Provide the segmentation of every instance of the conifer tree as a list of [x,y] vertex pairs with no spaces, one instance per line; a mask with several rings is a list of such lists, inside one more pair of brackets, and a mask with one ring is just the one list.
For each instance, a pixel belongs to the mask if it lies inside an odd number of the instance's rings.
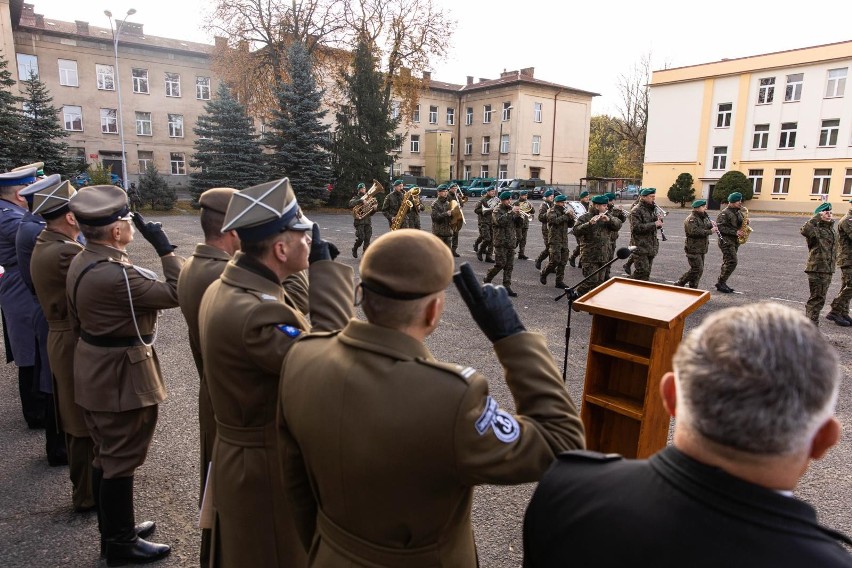
[[17,145],[20,135],[20,106],[21,98],[12,93],[12,88],[16,83],[7,67],[8,63],[4,55],[0,54],[0,171],[7,171],[21,164],[19,159]]
[[34,75],[20,83],[24,86],[23,109],[21,117],[20,146],[20,159],[23,164],[39,161],[44,162],[44,171],[49,174],[58,173],[66,177],[70,177],[79,173],[79,162],[68,158],[68,145],[62,140],[69,135],[59,121],[59,109],[52,105],[53,99],[45,84]]
[[198,136],[194,144],[194,152],[189,165],[200,170],[191,174],[191,192],[193,196],[193,203],[197,205],[198,198],[203,191],[215,187],[230,187],[240,190],[268,180],[267,170],[265,166],[266,160],[262,153],[262,148],[251,118],[247,116],[244,106],[234,99],[225,83],[220,83],[215,98],[205,105],[205,115],[199,116],[193,132]]
[[139,178],[138,192],[141,203],[150,205],[151,209],[158,210],[168,210],[172,209],[177,198],[176,190],[170,187],[165,180],[159,173],[154,165],[149,163],[146,170]]
[[329,127],[322,122],[328,110],[322,109],[324,90],[318,89],[308,51],[301,42],[296,41],[288,48],[286,65],[289,83],[280,82],[276,93],[277,107],[273,110],[270,131],[266,137],[266,145],[274,151],[270,159],[274,177],[287,176],[297,196],[315,199],[326,196],[325,188],[331,177],[329,162]]

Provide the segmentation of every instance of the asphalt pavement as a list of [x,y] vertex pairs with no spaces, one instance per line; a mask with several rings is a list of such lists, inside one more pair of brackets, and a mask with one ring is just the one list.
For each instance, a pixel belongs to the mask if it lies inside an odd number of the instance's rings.
[[[28,430],[20,412],[15,366],[0,367],[0,487],[0,565],[7,567],[99,566],[96,515],[72,513],[67,467],[49,468],[44,455],[44,432]],[[160,406],[159,423],[146,463],[136,471],[136,518],[158,521],[154,540],[172,545],[172,555],[156,566],[197,566],[198,466],[197,397],[198,380],[186,338],[186,326],[178,309],[161,314],[156,344],[170,397]],[[804,268],[807,250],[799,229],[807,217],[751,214],[753,230],[749,242],[740,248],[738,268],[728,283],[737,293],[721,295],[714,288],[722,257],[713,239],[701,285],[711,290],[711,300],[686,320],[687,331],[699,323],[709,312],[728,307],[771,299],[803,310],[809,293]],[[822,318],[821,329],[840,354],[845,375],[836,413],[845,429],[839,444],[822,460],[814,462],[796,490],[796,495],[814,505],[823,524],[852,535],[852,392],[849,382],[852,377],[852,328],[841,328]],[[482,567],[516,567],[522,565],[522,526],[524,510],[534,485],[481,487],[475,493],[473,524]],[[441,326],[426,342],[436,358],[480,369],[489,379],[492,396],[505,408],[515,408],[502,376],[502,370],[487,339],[476,326],[454,288],[450,287]],[[547,286],[540,285],[533,260],[543,248],[539,223],[531,222],[526,252],[530,260],[516,260],[512,286],[519,295],[514,301],[526,328],[544,335],[561,370],[565,346],[567,301],[553,301],[560,291],[554,288],[552,275]],[[664,224],[668,240],[662,244],[652,270],[652,280],[671,284],[688,268],[683,250],[683,222],[688,210],[673,209]],[[591,317],[584,312],[573,313],[566,388],[579,405],[584,377]],[[350,255],[354,236],[351,214],[338,211],[310,211],[307,215],[321,226],[323,237],[337,244],[341,252],[339,260],[357,269],[359,260]],[[189,255],[202,236],[197,216],[191,214],[148,217],[162,222],[181,255]],[[481,278],[491,265],[477,261],[471,245],[478,234],[470,203],[466,209],[468,221],[461,234],[457,264],[469,261]],[[136,264],[163,272],[152,248],[139,237],[127,250]],[[384,217],[374,216],[374,239],[388,230]],[[580,270],[567,267],[565,281],[570,285],[582,279]],[[836,295],[841,279],[837,272],[828,297]],[[623,229],[618,246],[627,245],[628,231]],[[421,215],[424,230],[431,226],[427,212]],[[615,262],[612,275],[621,275],[621,262]]]

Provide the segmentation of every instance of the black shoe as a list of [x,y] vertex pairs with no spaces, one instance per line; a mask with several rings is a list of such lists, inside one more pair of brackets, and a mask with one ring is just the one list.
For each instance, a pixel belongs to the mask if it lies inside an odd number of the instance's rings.
[[55,467],[68,466],[68,461],[67,452],[64,448],[60,451],[56,451],[53,455],[47,455],[48,465],[51,467]]
[[544,285],[548,284],[547,283],[547,273],[544,273],[544,272],[540,274],[540,283]]
[[453,257],[457,257],[457,258],[461,256],[459,253],[458,254],[454,248],[451,252],[452,252]]
[[559,289],[563,289],[567,288],[567,287],[564,282],[560,281],[557,281],[554,286],[554,287]]
[[678,281],[674,283],[673,282],[673,286],[682,287],[686,287],[686,283],[683,283],[679,281]]
[[569,258],[569,263],[572,268],[576,268],[576,260],[573,258]]
[[355,258],[359,257],[358,256],[358,251],[357,247],[354,247],[352,250],[352,256]]
[[518,295],[517,293],[512,290],[510,286],[504,286],[506,290],[509,297],[517,297]]
[[623,269],[624,271],[627,275],[631,275],[632,271],[632,270],[630,265],[626,263],[626,264],[623,265]]
[[580,268],[582,268],[582,263],[580,260],[578,263],[578,268],[582,269]]
[[481,252],[477,251],[477,253],[476,255],[478,260],[481,262],[483,261],[483,256]]
[[528,257],[522,254],[519,254],[518,257],[519,260],[527,260],[528,258]]
[[[142,523],[138,524],[134,527],[136,534],[139,538],[146,538],[154,533],[156,526],[155,522],[151,521],[143,521]],[[106,557],[106,540],[102,537],[101,540],[100,557]]]
[[137,537],[131,541],[108,541],[106,550],[107,566],[111,567],[118,566],[123,566],[127,564],[147,563],[159,560],[169,555],[171,550],[170,546],[163,544],[153,543]]
[[541,270],[542,259],[538,258],[537,258],[535,262],[535,267],[537,270]]
[[721,282],[717,282],[715,286],[718,291],[725,293],[729,293],[733,292],[733,290],[729,288],[726,284]]
[[852,316],[851,318],[849,314],[847,314],[843,316],[851,325],[852,323]]
[[486,255],[485,258],[485,262],[490,263],[495,263],[495,261],[490,255]]
[[826,315],[826,319],[833,321],[837,325],[843,327],[848,327],[852,326],[852,323],[849,322],[844,315],[832,313],[834,312],[831,312]]
[[144,523],[138,526],[134,522],[133,493],[133,476],[120,478],[104,479],[100,482],[100,504],[102,527],[102,533],[105,537],[107,566],[120,566],[130,563],[143,563],[156,561],[168,555],[172,549],[167,545],[152,543],[140,538],[137,531],[141,528],[143,533],[150,534],[156,526],[152,523]]

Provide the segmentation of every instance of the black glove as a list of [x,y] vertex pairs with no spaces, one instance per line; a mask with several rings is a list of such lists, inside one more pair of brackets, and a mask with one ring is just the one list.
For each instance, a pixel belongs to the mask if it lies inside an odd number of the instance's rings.
[[152,245],[159,256],[164,256],[172,253],[178,246],[172,245],[159,222],[146,222],[143,216],[138,212],[133,214],[133,222],[140,234]]
[[312,240],[309,258],[309,264],[312,264],[317,261],[322,260],[334,260],[339,254],[339,249],[332,243],[321,239],[320,230],[317,224],[315,223],[312,229]]
[[459,272],[454,274],[453,279],[462,298],[467,305],[473,318],[492,343],[525,330],[504,287],[490,284],[481,285],[469,263],[465,262],[460,267]]

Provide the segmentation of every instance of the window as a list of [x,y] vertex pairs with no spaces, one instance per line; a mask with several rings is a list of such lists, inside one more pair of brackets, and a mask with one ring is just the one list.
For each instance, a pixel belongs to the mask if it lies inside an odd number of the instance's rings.
[[183,115],[175,114],[168,114],[168,120],[169,136],[173,138],[182,138],[184,135],[183,119]]
[[420,135],[412,135],[410,141],[410,152],[415,153],[420,153]]
[[79,86],[77,66],[77,62],[73,60],[58,59],[60,85],[65,86],[71,86],[75,87]]
[[415,106],[413,113],[413,119],[412,117],[413,122],[418,123],[420,122],[420,106],[419,104]]
[[766,149],[768,146],[769,128],[769,124],[759,124],[754,126],[753,144],[751,149]]
[[843,68],[841,69],[833,69],[828,71],[825,98],[839,97],[844,97],[845,85],[847,74],[847,68]]
[[[452,137],[450,139],[450,154],[453,155],[455,154],[455,139],[456,138]],[[452,180],[452,176],[450,176],[451,178]]]
[[100,90],[115,90],[114,73],[114,69],[112,65],[106,65],[96,64],[97,88]]
[[726,168],[727,156],[727,147],[714,147],[714,152],[712,164],[712,170],[722,170]]
[[399,134],[395,134],[394,136],[395,144],[394,151],[402,151],[403,140],[403,136]]
[[489,167],[487,164],[483,164],[481,167],[480,173],[480,177],[486,178],[489,177]]
[[450,179],[454,179],[455,177],[455,170],[454,165],[451,164],[449,168],[449,177]]
[[139,150],[138,153],[138,162],[139,174],[145,173],[149,165],[154,165],[153,158],[153,151],[143,151]]
[[465,124],[467,125],[471,125],[473,121],[473,108],[471,107],[467,107],[466,112]]
[[82,116],[82,108],[79,106],[63,106],[64,126],[64,130],[75,131],[83,131]]
[[758,95],[758,104],[771,104],[774,99],[774,90],[775,78],[768,78],[760,79],[759,84],[760,85]]
[[468,155],[472,154],[472,139],[471,137],[467,137],[466,139],[465,137],[464,154]]
[[36,56],[28,54],[17,53],[18,75],[20,80],[27,80],[32,76],[38,77],[39,73],[38,68],[38,61]]
[[471,179],[472,170],[470,165],[465,165],[464,168],[464,174],[463,179],[467,180]]
[[186,171],[185,154],[172,152],[170,155],[170,170],[172,175],[186,175]]
[[799,101],[801,97],[803,81],[803,73],[787,75],[787,81],[784,102],[792,102]]
[[538,102],[534,103],[534,122],[541,123],[542,121],[542,103]]
[[199,100],[210,100],[211,94],[211,81],[210,77],[202,77],[198,76],[196,79],[196,98]]
[[759,195],[762,189],[763,169],[750,169],[748,174],[748,178],[752,185],[754,195]]
[[490,123],[491,121],[492,109],[491,105],[484,105],[483,110],[483,123]]
[[510,149],[510,143],[508,134],[502,134],[500,142],[500,153],[505,154],[509,153]]
[[508,165],[506,164],[501,164],[498,173],[498,179],[507,179],[508,177]]
[[433,105],[430,105],[429,110],[429,123],[432,124],[437,124],[438,118],[438,107]]
[[791,169],[777,169],[776,168],[772,194],[785,195],[789,193]]
[[103,133],[118,134],[117,119],[117,113],[116,109],[110,109],[102,108],[100,111],[101,129]]
[[391,119],[394,120],[398,119],[400,114],[400,102],[398,101],[392,101],[391,104]]
[[170,73],[166,72],[164,77],[165,81],[165,91],[167,97],[181,97],[180,82],[180,75],[176,73]]
[[137,69],[133,68],[132,73],[133,92],[136,93],[148,94],[149,90],[148,73],[147,69]]
[[541,139],[541,135],[533,135],[532,140],[532,155],[539,155],[540,153]]
[[504,122],[509,121],[511,117],[511,102],[503,102],[503,106],[501,120]]
[[830,181],[832,170],[830,169],[815,169],[812,187],[811,191],[811,195],[826,195],[829,193]]
[[152,136],[152,121],[150,112],[140,112],[138,111],[135,113],[136,117],[136,134],[143,136]]
[[732,103],[723,103],[718,105],[717,117],[717,121],[716,128],[726,128],[730,127],[731,123],[732,107]]
[[836,146],[839,132],[839,127],[840,119],[834,119],[832,120],[823,120],[819,140],[819,147],[832,147]]
[[795,147],[796,134],[797,128],[797,123],[782,123],[779,144],[779,148],[783,149],[786,148],[791,148]]
[[446,121],[447,119],[447,125],[451,126],[455,124],[455,115],[454,108],[447,108]]
[[[488,154],[490,151],[490,136],[486,136],[482,137],[482,149],[481,153],[484,154]],[[486,177],[488,176],[484,176],[482,177]]]
[[847,168],[845,174],[843,190],[843,196],[848,196],[852,195],[852,168]]

